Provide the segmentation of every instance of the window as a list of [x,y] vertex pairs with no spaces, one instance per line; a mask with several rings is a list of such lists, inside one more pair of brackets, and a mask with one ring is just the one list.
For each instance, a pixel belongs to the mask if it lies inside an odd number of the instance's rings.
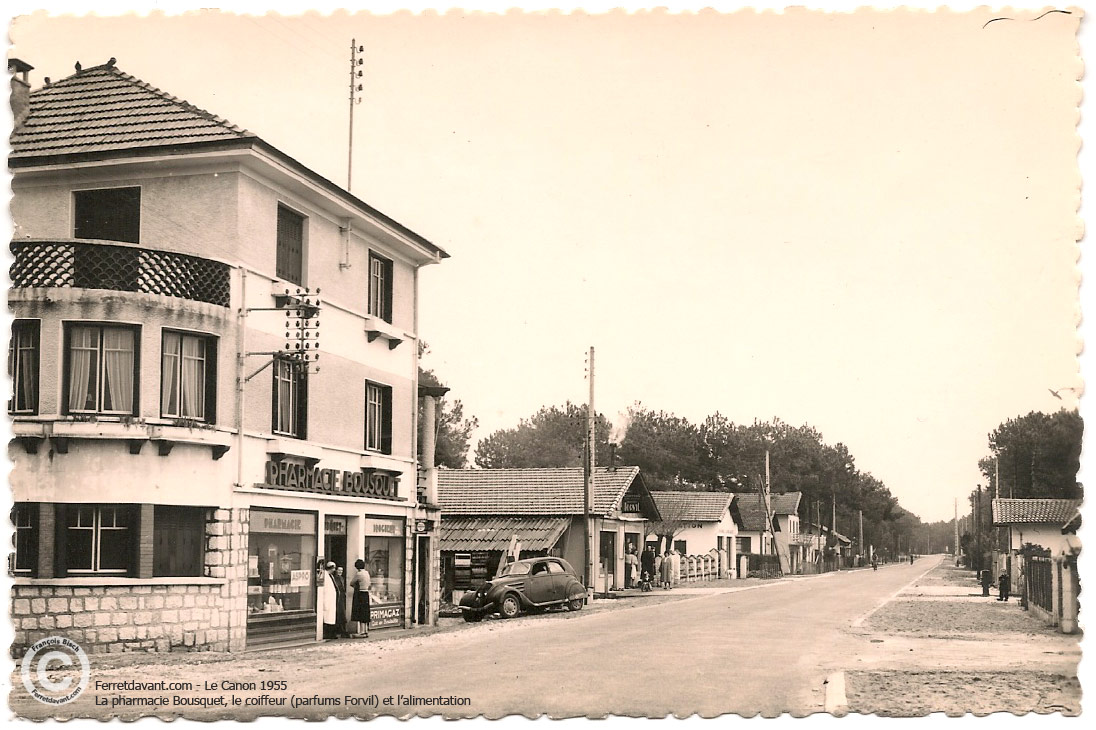
[[11,519],[15,532],[13,541],[14,547],[14,552],[9,559],[9,572],[18,575],[30,575],[34,573],[37,561],[38,534],[37,521],[37,504],[29,503],[20,503],[13,507],[11,513]]
[[743,554],[748,554],[752,553],[752,541],[751,537],[738,537],[736,540],[736,552]]
[[391,261],[383,258],[371,252],[369,256],[369,293],[368,314],[382,319],[388,323],[392,323],[392,288],[393,266]]
[[686,540],[674,540],[674,550],[683,555],[687,554],[686,544]]
[[113,573],[124,574],[130,571],[133,560],[130,538],[133,526],[132,511],[124,507],[100,505],[71,505],[65,511],[65,565],[68,573]]
[[548,569],[549,574],[563,574],[566,572],[562,565],[554,562],[547,563]]
[[304,217],[282,206],[278,206],[276,260],[276,277],[303,286]]
[[214,422],[216,397],[216,338],[165,330],[162,343],[161,400],[161,416],[168,418],[192,419],[210,423]]
[[186,576],[193,577],[202,575],[205,528],[205,509],[200,507],[181,507],[156,505],[154,509],[153,548],[153,575],[157,577],[162,576]]
[[97,239],[136,243],[140,243],[140,208],[141,192],[139,187],[74,191],[74,237],[80,239]]
[[12,397],[8,404],[9,412],[15,414],[36,414],[38,410],[39,370],[39,322],[34,320],[18,320],[13,323],[8,358],[8,373],[12,380]]
[[366,450],[379,451],[386,454],[392,454],[392,388],[370,382],[366,382],[366,423],[365,446]]
[[275,433],[302,439],[306,437],[307,395],[307,373],[303,366],[288,358],[274,358],[274,379],[272,429]]
[[68,412],[125,415],[134,415],[137,401],[137,328],[129,326],[73,325],[67,329],[66,363],[65,370]]

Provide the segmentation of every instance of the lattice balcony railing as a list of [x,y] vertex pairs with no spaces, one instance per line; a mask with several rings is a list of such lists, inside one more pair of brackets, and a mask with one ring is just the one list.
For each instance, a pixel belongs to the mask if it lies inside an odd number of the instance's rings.
[[229,265],[188,255],[149,249],[85,242],[62,242],[18,241],[10,245],[15,259],[10,272],[13,287],[72,287],[148,293],[183,298],[228,307],[230,294]]

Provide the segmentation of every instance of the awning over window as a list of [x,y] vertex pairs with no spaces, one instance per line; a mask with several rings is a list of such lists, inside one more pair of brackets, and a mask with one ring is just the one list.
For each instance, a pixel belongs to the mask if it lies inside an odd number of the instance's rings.
[[569,518],[565,517],[460,516],[447,517],[443,514],[440,531],[441,550],[457,552],[488,551],[505,551],[509,546],[512,537],[516,535],[522,550],[547,550],[554,546],[568,526]]

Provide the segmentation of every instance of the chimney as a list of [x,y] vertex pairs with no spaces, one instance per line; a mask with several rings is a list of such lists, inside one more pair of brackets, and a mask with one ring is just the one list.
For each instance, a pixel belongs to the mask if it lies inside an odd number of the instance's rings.
[[29,110],[29,98],[30,88],[29,73],[34,67],[19,59],[11,57],[8,61],[8,69],[11,74],[11,89],[10,102],[14,120],[14,126],[18,127],[25,118]]
[[433,386],[419,385],[418,393],[423,402],[423,417],[421,426],[422,452],[420,467],[424,472],[425,485],[423,501],[430,505],[438,505],[438,499],[436,458],[437,402],[448,392],[448,388],[441,386]]

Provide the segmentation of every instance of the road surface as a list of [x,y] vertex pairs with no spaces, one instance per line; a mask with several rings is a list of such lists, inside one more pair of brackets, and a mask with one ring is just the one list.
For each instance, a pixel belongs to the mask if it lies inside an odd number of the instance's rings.
[[[96,670],[92,656],[92,682],[83,696],[62,708],[49,708],[28,697],[16,679],[12,702],[16,714],[28,717],[65,716],[164,716],[249,718],[267,714],[304,717],[392,714],[501,717],[510,714],[601,717],[609,714],[651,716],[736,713],[746,716],[805,715],[824,710],[826,675],[851,663],[861,641],[849,630],[855,620],[871,611],[939,562],[940,557],[927,557],[910,564],[772,582],[749,590],[701,595],[625,609],[531,616],[510,621],[493,620],[436,635],[386,641],[341,642],[317,647],[246,654],[228,661],[199,664],[150,658],[145,665]],[[156,709],[102,704],[119,699],[126,702],[143,694],[241,702],[225,707],[165,706]],[[95,682],[134,680],[196,683],[191,692],[98,691]],[[399,696],[467,698],[467,704],[409,706]],[[294,698],[338,700],[337,704],[290,705]],[[256,683],[256,690],[224,690],[225,682]],[[262,691],[262,681],[285,681],[285,690]],[[350,698],[375,698],[375,704],[352,704]]]

